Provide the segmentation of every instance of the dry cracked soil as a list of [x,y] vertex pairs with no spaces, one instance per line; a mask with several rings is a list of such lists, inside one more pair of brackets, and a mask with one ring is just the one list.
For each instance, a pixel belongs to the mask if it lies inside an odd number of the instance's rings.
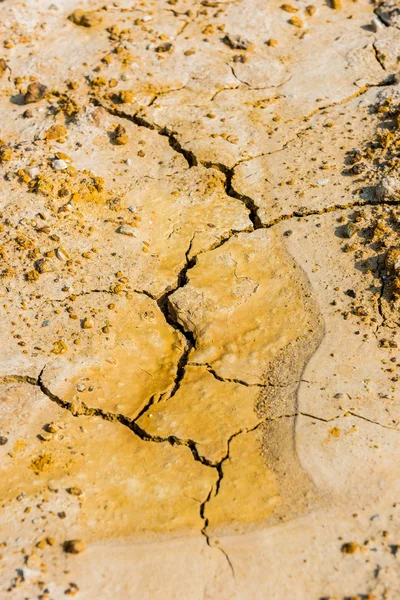
[[82,600],[398,600],[400,596],[400,337],[400,0],[289,0],[120,0],[103,4],[95,0],[0,0],[0,600],[58,600],[72,596]]

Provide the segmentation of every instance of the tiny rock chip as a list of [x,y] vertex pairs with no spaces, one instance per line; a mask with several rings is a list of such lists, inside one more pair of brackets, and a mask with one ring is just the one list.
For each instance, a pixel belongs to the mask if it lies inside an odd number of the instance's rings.
[[123,126],[119,124],[114,131],[113,139],[115,144],[120,145],[125,145],[128,141],[128,137],[126,134],[126,130]]
[[391,275],[393,273],[400,273],[400,247],[396,247],[388,250],[385,256],[385,267],[388,275]]
[[54,140],[58,140],[66,136],[67,134],[67,130],[65,126],[63,125],[52,125],[45,133],[45,138],[47,141]]
[[359,550],[360,548],[359,544],[356,542],[348,542],[343,544],[341,548],[341,552],[345,554],[353,554]]
[[379,3],[376,13],[383,22],[388,26],[400,26],[400,12],[398,2],[398,0],[385,0]]
[[0,78],[5,74],[7,67],[7,65],[4,59],[0,58]]
[[93,319],[87,317],[82,320],[82,328],[85,329],[89,329],[93,328],[94,324],[94,323]]
[[66,353],[68,348],[65,342],[61,340],[60,340],[53,343],[53,348],[51,352],[58,355]]
[[67,553],[74,554],[78,554],[85,550],[85,545],[83,541],[79,539],[74,539],[76,540],[69,540],[64,542],[63,547],[64,551]]
[[79,488],[75,486],[73,486],[69,488],[68,487],[67,492],[71,495],[78,496],[82,495],[82,490]]
[[163,53],[171,51],[173,47],[172,43],[168,42],[166,42],[156,47],[155,50],[158,53]]
[[8,438],[4,436],[0,436],[0,446],[6,445],[8,441]]
[[36,569],[40,568],[41,562],[39,555],[36,553],[31,553],[26,559],[26,563],[28,567],[32,569]]
[[102,17],[93,11],[86,12],[80,9],[77,9],[68,16],[68,19],[76,25],[88,28],[93,27],[99,25],[102,21]]
[[45,426],[46,431],[53,434],[58,432],[60,428],[60,427],[58,424],[54,423],[50,423]]
[[35,269],[33,269],[25,274],[25,276],[26,280],[32,282],[38,280],[40,275],[39,272]]
[[289,4],[282,4],[280,8],[286,12],[293,13],[299,12],[297,11],[300,10],[296,7]]
[[55,250],[56,257],[58,258],[58,259],[63,261],[68,260],[69,256],[65,250],[61,247],[60,247]]
[[288,22],[292,25],[298,28],[302,28],[303,26],[303,21],[297,16],[293,16],[295,17],[290,18]]
[[343,237],[348,239],[352,237],[358,230],[358,228],[354,223],[350,222],[351,223],[347,223],[343,228]]
[[27,91],[24,97],[24,104],[34,103],[40,101],[44,97],[47,90],[46,86],[38,82],[34,82],[28,85]]
[[131,103],[135,100],[135,96],[133,91],[131,90],[121,90],[119,94],[119,101],[122,103]]
[[47,259],[40,259],[35,263],[35,267],[38,272],[42,274],[54,271],[54,268],[51,262]]
[[381,182],[376,186],[375,193],[377,200],[394,199],[400,199],[400,180],[392,176],[388,176],[383,178]]
[[27,169],[26,172],[32,179],[36,177],[39,173],[39,168],[37,167],[34,167]]
[[373,32],[376,33],[382,29],[384,28],[384,26],[381,20],[376,17],[372,19],[370,26]]
[[137,237],[138,233],[137,232],[132,226],[128,225],[122,225],[117,229],[117,233],[133,237]]
[[66,161],[59,159],[57,159],[52,162],[52,168],[55,170],[64,170],[68,168],[68,165]]
[[226,34],[222,40],[224,44],[235,50],[247,50],[253,45],[250,41],[245,38],[241,36],[237,35]]
[[6,146],[1,146],[0,149],[0,162],[8,162],[12,159],[13,153],[12,149],[10,147]]

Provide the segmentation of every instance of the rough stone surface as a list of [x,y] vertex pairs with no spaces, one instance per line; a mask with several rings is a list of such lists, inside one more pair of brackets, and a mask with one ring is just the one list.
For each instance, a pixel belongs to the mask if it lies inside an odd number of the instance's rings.
[[319,3],[254,0],[167,0],[102,4],[91,0],[58,2],[0,2],[0,305],[2,309],[0,363],[0,597],[51,599],[73,596],[84,599],[303,600],[397,600],[400,595],[399,543],[400,315],[400,123],[399,0]]

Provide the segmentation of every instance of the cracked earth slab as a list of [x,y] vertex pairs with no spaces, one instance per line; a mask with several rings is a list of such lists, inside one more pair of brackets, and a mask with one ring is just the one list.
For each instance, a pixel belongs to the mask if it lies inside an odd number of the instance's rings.
[[3,117],[0,128],[0,298],[1,302],[0,399],[1,484],[0,593],[10,598],[162,598],[308,600],[356,598],[395,600],[400,594],[398,559],[399,341],[399,112],[398,1],[310,5],[299,0],[290,6],[256,0],[128,2],[102,6],[93,1],[52,4],[4,1],[0,6],[0,102]]

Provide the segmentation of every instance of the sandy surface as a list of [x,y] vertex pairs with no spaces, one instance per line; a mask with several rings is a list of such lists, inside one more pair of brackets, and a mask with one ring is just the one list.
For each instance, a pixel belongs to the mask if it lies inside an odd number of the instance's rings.
[[0,335],[0,597],[12,600],[106,599],[185,600],[397,600],[400,596],[400,384],[400,5],[398,0],[279,3],[274,0],[176,0],[99,2],[4,0],[0,4]]

